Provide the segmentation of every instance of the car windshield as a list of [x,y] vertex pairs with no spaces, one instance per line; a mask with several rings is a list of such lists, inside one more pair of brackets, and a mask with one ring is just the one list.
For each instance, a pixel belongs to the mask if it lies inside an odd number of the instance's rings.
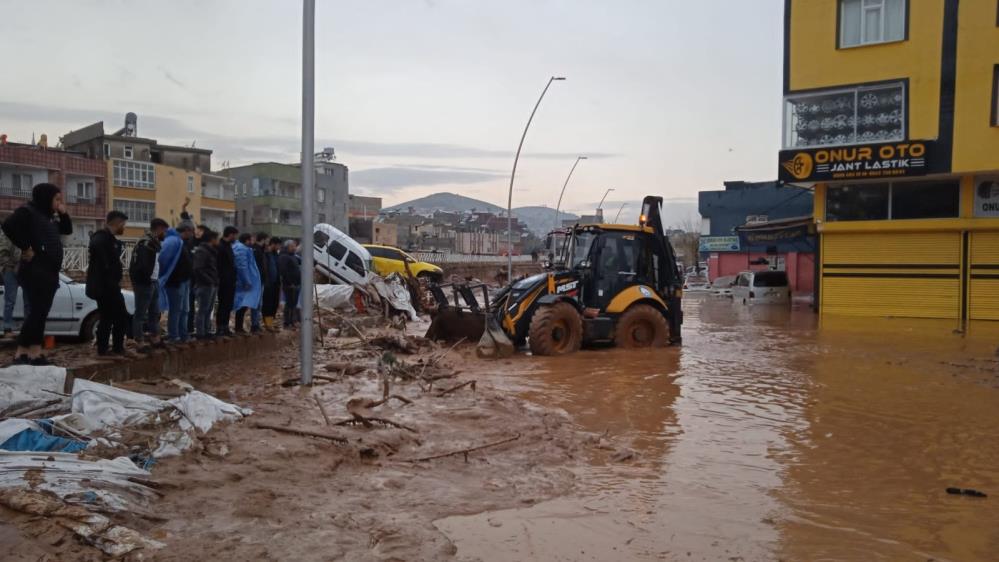
[[570,250],[571,258],[570,266],[574,268],[580,265],[584,260],[588,259],[592,245],[596,237],[595,233],[587,231],[579,232],[573,237]]
[[784,287],[788,286],[788,279],[786,273],[781,271],[768,271],[755,273],[753,279],[753,285],[756,287]]

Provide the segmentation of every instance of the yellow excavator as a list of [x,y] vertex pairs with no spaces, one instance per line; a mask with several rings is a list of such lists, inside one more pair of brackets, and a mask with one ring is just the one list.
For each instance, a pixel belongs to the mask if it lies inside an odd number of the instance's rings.
[[430,287],[437,304],[427,337],[440,340],[479,339],[479,356],[507,356],[526,342],[534,355],[560,355],[574,352],[589,343],[606,342],[629,348],[656,347],[681,343],[683,277],[676,264],[676,256],[662,224],[662,197],[648,195],[644,200],[638,224],[578,224],[567,232],[559,249],[551,254],[557,262],[546,264],[547,271],[518,280],[491,295],[486,285],[439,285]]

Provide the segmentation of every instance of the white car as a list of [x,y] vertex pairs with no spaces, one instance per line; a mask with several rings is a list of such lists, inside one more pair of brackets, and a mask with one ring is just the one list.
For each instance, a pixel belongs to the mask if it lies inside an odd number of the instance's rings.
[[313,245],[315,266],[318,270],[332,279],[335,283],[353,285],[366,285],[371,276],[373,271],[371,254],[360,244],[331,225],[323,223],[315,224]]
[[736,276],[723,276],[717,278],[711,282],[710,288],[713,295],[723,297],[732,297],[732,288],[736,280]]
[[740,301],[744,304],[789,304],[791,300],[791,292],[786,271],[745,271],[738,275],[732,289],[733,300]]
[[709,290],[710,286],[707,277],[703,275],[691,274],[687,274],[685,278],[684,287],[684,292],[705,292]]
[[[60,272],[59,285],[46,324],[45,335],[76,337],[88,342],[94,338],[98,319],[97,302],[85,295],[85,285],[74,281]],[[24,319],[24,307],[23,291],[19,288],[13,315],[16,332]],[[131,291],[122,290],[126,307],[130,316],[135,312],[134,295]],[[0,283],[0,307],[3,301],[4,287]]]

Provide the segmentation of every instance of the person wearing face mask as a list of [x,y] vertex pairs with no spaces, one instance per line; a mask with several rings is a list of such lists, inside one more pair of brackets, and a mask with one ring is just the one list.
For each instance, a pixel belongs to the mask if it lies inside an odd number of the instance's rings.
[[31,201],[16,210],[3,222],[2,230],[21,251],[21,263],[18,269],[18,281],[30,310],[22,326],[13,364],[50,365],[48,361],[41,352],[46,322],[58,287],[64,252],[61,237],[72,234],[72,223],[67,211],[60,188],[50,183],[40,183],[33,188]]
[[[112,210],[107,215],[105,227],[91,235],[89,247],[89,260],[86,285],[86,295],[97,302],[99,316],[96,337],[97,356],[107,356],[111,354],[123,356],[135,354],[125,350],[124,341],[128,326],[128,316],[120,285],[123,275],[123,269],[121,261],[122,244],[117,237],[123,234],[128,217],[120,211]],[[111,343],[109,350],[109,336]]]

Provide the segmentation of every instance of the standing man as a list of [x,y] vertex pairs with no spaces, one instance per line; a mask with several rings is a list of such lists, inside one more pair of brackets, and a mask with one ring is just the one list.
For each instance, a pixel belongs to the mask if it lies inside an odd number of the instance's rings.
[[72,235],[72,223],[65,206],[60,188],[50,183],[40,183],[33,188],[31,201],[15,210],[3,223],[2,230],[22,252],[20,265],[18,269],[18,281],[24,295],[27,313],[19,335],[14,364],[27,364],[42,366],[51,364],[41,353],[46,321],[58,286],[64,251],[60,236]]
[[232,226],[226,226],[223,231],[223,235],[218,248],[218,259],[219,289],[218,293],[219,307],[216,317],[216,336],[232,336],[233,333],[230,328],[230,321],[234,305],[237,278],[233,245],[239,232],[237,228]]
[[189,304],[190,282],[193,268],[190,253],[186,251],[184,245],[193,235],[193,228],[190,223],[182,222],[174,229],[168,229],[159,257],[160,271],[159,304],[161,309],[168,309],[168,339],[173,343],[183,343],[188,340],[187,319],[189,312]]
[[245,233],[239,236],[239,241],[233,245],[233,250],[237,275],[237,282],[234,307],[237,311],[235,333],[244,333],[244,326],[243,321],[246,311],[255,309],[259,305],[261,298],[261,281],[259,271],[251,247],[253,235],[249,233]]
[[278,263],[278,259],[282,241],[275,236],[269,239],[264,258],[266,266],[263,282],[262,313],[264,326],[271,331],[276,328],[274,321],[280,301],[280,277]]
[[195,322],[196,338],[200,340],[212,339],[211,327],[211,314],[218,291],[219,282],[218,261],[218,234],[206,228],[202,235],[202,241],[194,251],[193,256],[194,281],[197,306]]
[[[265,285],[265,279],[267,276],[267,263],[265,257],[266,249],[270,236],[264,232],[258,232],[255,237],[255,242],[252,247],[253,254],[258,270],[261,286]],[[261,291],[261,298],[256,307],[251,310],[251,333],[257,333],[261,331],[262,309],[263,299]]]
[[[134,248],[129,269],[129,276],[132,284],[135,301],[135,311],[132,332],[140,353],[148,353],[155,347],[160,347],[164,345],[160,337],[159,282],[159,265],[158,256],[169,225],[164,219],[154,218],[150,223],[150,229]],[[149,333],[148,344],[144,344],[147,328]]]
[[[86,296],[96,301],[99,317],[96,337],[97,355],[106,356],[112,353],[116,355],[126,355],[124,344],[128,321],[128,316],[120,285],[123,275],[123,269],[121,261],[122,245],[117,236],[123,234],[128,217],[120,211],[112,210],[107,215],[105,227],[92,234],[89,245],[89,261],[86,282]],[[109,336],[112,340],[109,351]]]
[[[11,239],[5,235],[0,235],[0,272],[3,276],[4,298],[3,329],[4,338],[10,337],[13,329],[13,314],[16,304],[18,288],[17,273],[18,267],[21,257],[21,251],[16,247]],[[25,307],[25,317],[29,311]]]
[[298,303],[301,284],[301,267],[299,259],[296,254],[297,246],[295,240],[290,239],[284,242],[283,250],[279,258],[279,267],[281,284],[285,302],[283,313],[283,324],[286,329],[294,327],[298,319]]

